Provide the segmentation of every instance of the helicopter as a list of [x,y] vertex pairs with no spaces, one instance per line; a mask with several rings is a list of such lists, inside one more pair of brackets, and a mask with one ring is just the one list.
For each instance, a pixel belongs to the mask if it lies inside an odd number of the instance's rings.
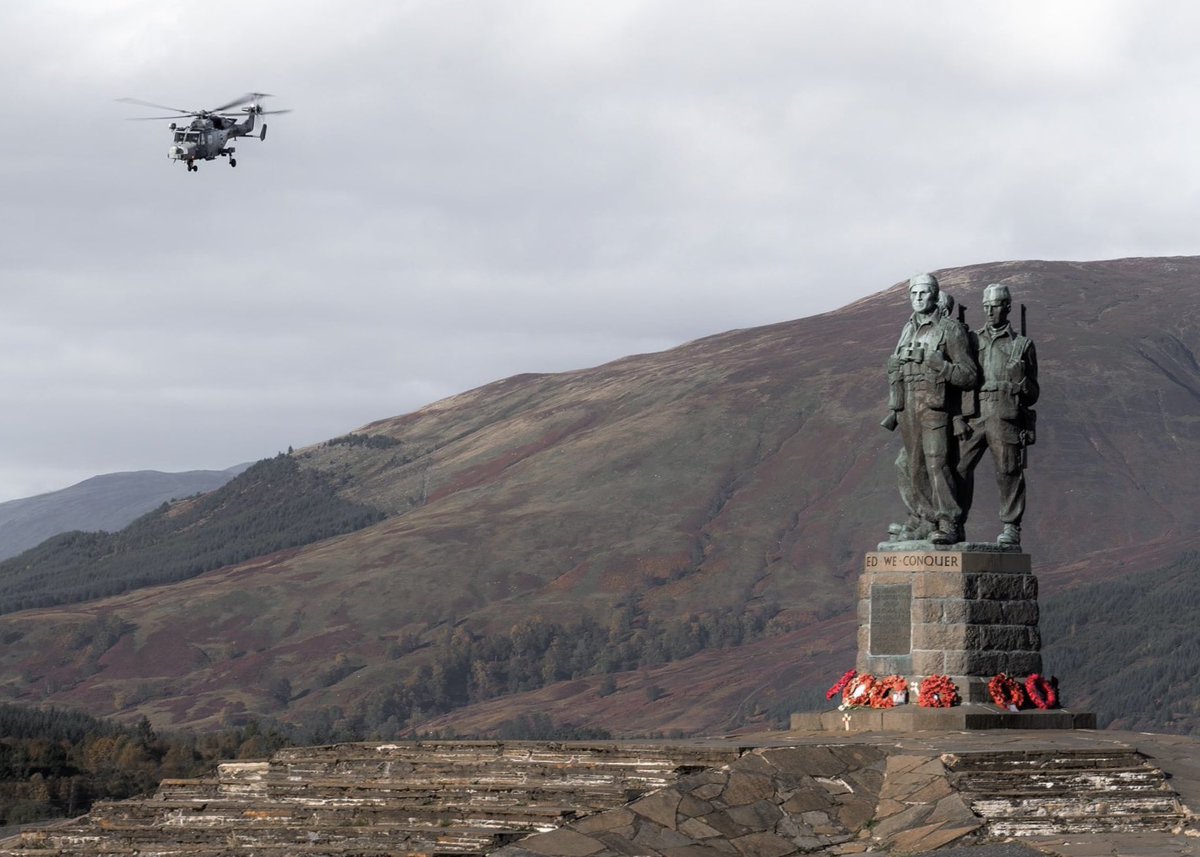
[[[259,102],[270,95],[263,93],[248,93],[238,98],[210,110],[189,110],[161,105],[133,98],[122,98],[117,101],[158,109],[173,111],[175,115],[134,118],[130,121],[147,121],[193,117],[185,127],[173,120],[169,127],[174,135],[172,144],[168,150],[168,158],[185,162],[189,173],[198,171],[198,160],[210,161],[219,156],[228,158],[231,167],[236,167],[235,148],[226,144],[233,138],[251,136],[258,116],[287,113],[291,110],[264,110]],[[263,124],[257,138],[265,142],[267,126]],[[239,114],[247,114],[244,121],[237,121]],[[227,112],[238,107],[242,108],[237,113]]]

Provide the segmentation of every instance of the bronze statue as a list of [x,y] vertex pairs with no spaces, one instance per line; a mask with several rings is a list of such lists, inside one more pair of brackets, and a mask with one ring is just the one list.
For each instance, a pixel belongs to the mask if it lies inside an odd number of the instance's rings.
[[971,335],[971,344],[981,370],[975,412],[968,415],[968,433],[960,443],[957,468],[960,487],[959,497],[964,519],[971,506],[974,487],[974,471],[986,447],[992,454],[1001,501],[1000,517],[1004,527],[997,539],[998,545],[1020,545],[1021,523],[1025,507],[1025,449],[1034,442],[1036,413],[1030,408],[1037,402],[1039,392],[1036,351],[1030,338],[1013,330],[1009,318],[1012,302],[1008,286],[993,283],[984,289],[983,306],[988,323]]
[[910,279],[909,294],[913,311],[888,362],[890,413],[883,423],[889,430],[899,427],[903,443],[902,455],[897,460],[900,493],[909,513],[905,522],[888,528],[893,540],[901,541],[927,539],[935,544],[950,544],[960,540],[963,514],[957,495],[953,456],[952,431],[963,391],[973,389],[979,376],[965,327],[938,307],[939,285],[933,274],[921,274]]

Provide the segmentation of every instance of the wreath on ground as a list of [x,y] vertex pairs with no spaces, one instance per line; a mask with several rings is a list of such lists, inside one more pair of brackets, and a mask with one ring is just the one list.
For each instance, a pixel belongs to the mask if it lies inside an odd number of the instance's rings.
[[903,694],[902,701],[906,701],[908,686],[906,679],[898,675],[891,675],[881,680],[877,680],[870,690],[869,699],[869,707],[886,709],[895,707],[896,702],[896,696]]
[[1056,707],[1058,702],[1057,687],[1057,679],[1053,677],[1048,679],[1036,673],[1029,676],[1025,683],[1025,690],[1029,699],[1037,708],[1044,710]]
[[849,708],[866,707],[878,709],[885,709],[895,707],[897,701],[894,695],[907,693],[908,683],[902,676],[892,675],[879,679],[870,674],[863,674],[849,678],[842,692],[842,704],[838,707],[843,710]]
[[918,704],[923,707],[948,708],[960,703],[960,698],[957,687],[948,675],[930,675],[919,683]]
[[856,669],[852,668],[845,672],[841,678],[826,692],[826,700],[831,700],[842,692],[857,674]]
[[992,700],[1000,708],[1011,711],[1018,711],[1026,705],[1026,694],[1021,684],[1005,674],[1001,673],[990,680],[988,684],[988,690]]
[[871,695],[877,681],[873,675],[868,673],[859,675],[851,679],[843,690],[841,709],[856,707],[870,707]]

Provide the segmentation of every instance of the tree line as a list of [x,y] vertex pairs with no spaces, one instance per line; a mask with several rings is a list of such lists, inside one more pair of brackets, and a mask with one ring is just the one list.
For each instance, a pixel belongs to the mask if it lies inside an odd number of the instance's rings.
[[97,799],[121,799],[153,791],[164,777],[197,777],[212,773],[221,759],[266,757],[288,741],[281,732],[261,729],[257,723],[212,734],[156,733],[145,718],[130,726],[69,710],[0,704],[0,826],[29,823],[40,820],[86,813]]
[[[666,620],[643,614],[635,600],[619,607],[606,624],[589,616],[567,623],[528,619],[497,633],[480,633],[463,626],[444,630],[430,645],[425,663],[395,675],[395,681],[379,681],[380,686],[351,708],[335,707],[300,715],[295,724],[296,733],[315,743],[340,740],[391,739],[415,734],[426,720],[464,706],[513,693],[536,690],[555,682],[635,670],[679,660],[707,649],[733,647],[765,636],[770,619],[779,612],[776,604]],[[512,722],[507,733],[565,735],[572,728],[565,724]],[[397,642],[394,655],[400,658],[421,643],[411,640]],[[600,694],[613,693],[616,684],[611,678],[600,684]]]
[[1195,618],[1200,610],[1200,554],[1188,552],[1170,565],[1154,571],[1097,582],[1042,599],[1041,627],[1046,671],[1059,676],[1062,704],[1096,711],[1100,727],[1193,734],[1200,730],[1200,636],[1196,632]]

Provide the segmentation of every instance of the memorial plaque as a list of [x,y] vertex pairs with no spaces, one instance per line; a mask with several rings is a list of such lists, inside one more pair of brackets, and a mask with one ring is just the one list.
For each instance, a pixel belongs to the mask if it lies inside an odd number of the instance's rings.
[[911,651],[911,612],[912,584],[875,584],[870,587],[870,652],[871,656],[888,655],[909,655]]

